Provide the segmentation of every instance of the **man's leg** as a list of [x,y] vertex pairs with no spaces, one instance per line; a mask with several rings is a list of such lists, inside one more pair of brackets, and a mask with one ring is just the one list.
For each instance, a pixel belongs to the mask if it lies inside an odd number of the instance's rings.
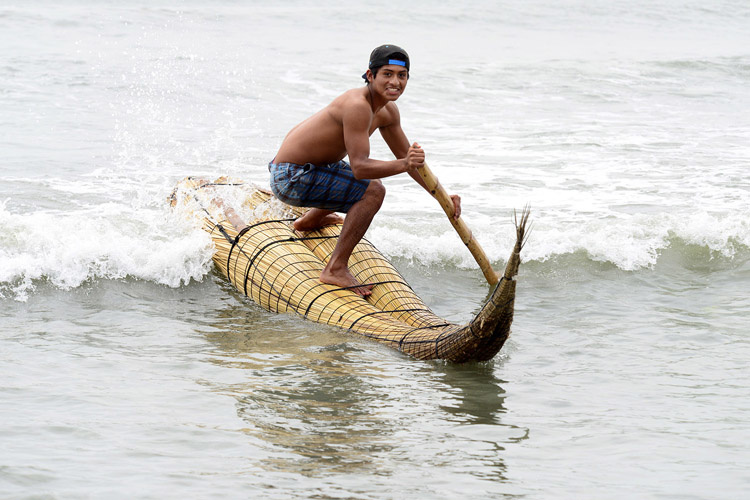
[[[346,216],[338,241],[329,261],[321,274],[320,280],[325,283],[346,287],[360,285],[348,269],[348,261],[356,245],[362,238],[382,204],[385,194],[385,188],[380,180],[371,180],[362,198],[351,207]],[[352,289],[360,295],[365,296],[372,294],[367,286]]]
[[312,208],[301,217],[294,221],[293,226],[298,231],[311,231],[327,225],[340,224],[344,219],[330,210],[326,210],[318,208]]

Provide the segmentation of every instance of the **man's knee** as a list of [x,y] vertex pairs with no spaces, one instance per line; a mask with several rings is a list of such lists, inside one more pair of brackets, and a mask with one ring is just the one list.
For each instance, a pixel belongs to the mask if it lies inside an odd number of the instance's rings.
[[369,193],[375,199],[382,203],[385,197],[386,192],[386,188],[380,180],[374,179],[376,180],[371,180],[365,193]]

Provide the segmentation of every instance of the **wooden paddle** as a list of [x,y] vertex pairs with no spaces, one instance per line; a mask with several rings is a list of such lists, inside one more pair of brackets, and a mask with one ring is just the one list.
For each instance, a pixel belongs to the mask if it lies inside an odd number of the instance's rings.
[[433,197],[438,201],[465,245],[466,245],[481,269],[488,283],[493,286],[497,284],[499,280],[499,276],[492,268],[489,260],[485,253],[479,244],[474,238],[471,231],[465,223],[462,218],[455,219],[453,201],[432,172],[426,163],[417,169],[421,177],[424,181]]

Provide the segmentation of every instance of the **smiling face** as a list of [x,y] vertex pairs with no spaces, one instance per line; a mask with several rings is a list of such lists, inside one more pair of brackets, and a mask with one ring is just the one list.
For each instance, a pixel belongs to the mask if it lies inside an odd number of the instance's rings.
[[368,69],[367,78],[369,83],[373,91],[382,96],[389,101],[394,101],[398,99],[404,91],[408,80],[408,71],[403,66],[395,65],[385,65],[376,70],[377,74],[373,75],[372,71]]

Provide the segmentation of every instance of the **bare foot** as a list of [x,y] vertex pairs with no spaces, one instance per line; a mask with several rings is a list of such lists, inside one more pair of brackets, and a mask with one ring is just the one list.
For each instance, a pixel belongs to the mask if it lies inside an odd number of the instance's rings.
[[343,272],[334,273],[326,268],[321,272],[320,281],[324,283],[331,284],[350,289],[359,295],[365,297],[372,294],[371,290],[374,285],[361,285],[354,277],[348,269]]
[[294,221],[293,225],[295,230],[303,232],[315,230],[328,225],[342,224],[344,220],[342,217],[334,213],[329,213],[321,217],[314,209],[311,210],[301,217]]

